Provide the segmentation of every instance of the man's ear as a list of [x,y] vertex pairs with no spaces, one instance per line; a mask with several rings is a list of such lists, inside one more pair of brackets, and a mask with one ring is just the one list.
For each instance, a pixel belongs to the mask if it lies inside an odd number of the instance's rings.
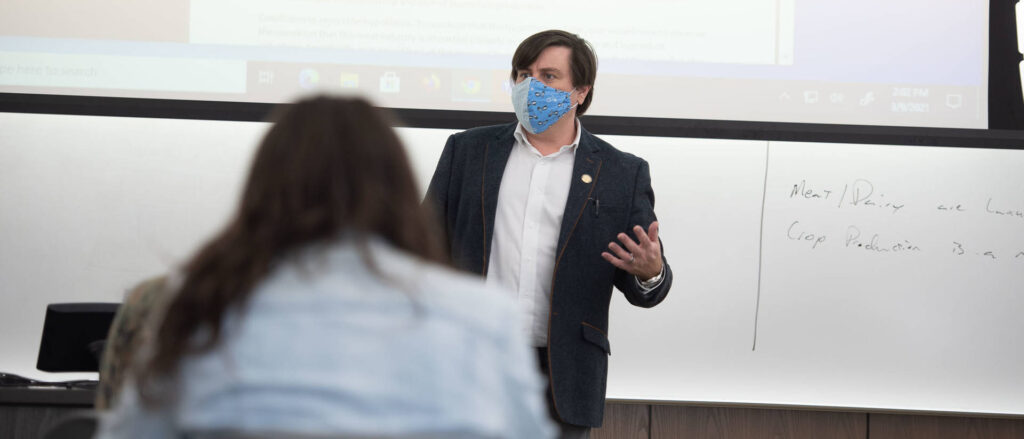
[[577,94],[579,97],[579,101],[574,104],[578,105],[582,105],[589,93],[591,89],[591,85],[576,86]]

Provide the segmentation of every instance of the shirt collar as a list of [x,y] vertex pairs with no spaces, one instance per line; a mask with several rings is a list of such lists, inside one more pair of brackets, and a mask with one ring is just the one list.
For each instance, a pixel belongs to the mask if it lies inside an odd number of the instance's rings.
[[[579,119],[575,118],[575,126],[576,130],[573,142],[567,145],[563,145],[556,154],[560,154],[567,150],[572,150],[574,153],[580,141],[582,130],[582,125]],[[517,124],[514,132],[514,136],[517,143],[528,147],[528,149],[535,153],[539,154],[535,147],[527,140],[525,130],[521,124]]]

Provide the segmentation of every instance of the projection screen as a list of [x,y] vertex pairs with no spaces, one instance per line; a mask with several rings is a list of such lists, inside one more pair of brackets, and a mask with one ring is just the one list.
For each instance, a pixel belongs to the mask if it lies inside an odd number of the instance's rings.
[[251,102],[286,102],[302,92],[356,90],[391,108],[508,111],[510,57],[520,40],[540,30],[559,27],[588,38],[598,53],[600,67],[590,114],[615,116],[937,127],[987,128],[988,1],[863,0],[851,1],[743,0],[647,0],[624,3],[604,0],[546,2],[527,0],[141,0],[130,2],[107,0],[8,0],[0,4],[0,92]]

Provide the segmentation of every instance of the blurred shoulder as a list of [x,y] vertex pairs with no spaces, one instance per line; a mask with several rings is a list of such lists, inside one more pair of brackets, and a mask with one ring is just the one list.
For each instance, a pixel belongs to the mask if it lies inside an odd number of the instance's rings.
[[487,285],[482,277],[431,263],[417,288],[418,294],[436,299],[436,304],[444,313],[465,319],[476,325],[491,326],[495,321],[505,322],[515,318],[516,305],[510,292],[494,286]]
[[399,249],[379,238],[373,238],[370,242],[370,246],[385,279],[391,280],[385,284],[408,290],[413,296],[421,299],[430,306],[435,306],[440,310],[467,310],[476,315],[486,315],[490,317],[515,316],[515,305],[512,293],[497,287],[487,285],[483,277],[477,274],[461,271],[448,266],[427,261]]
[[145,280],[133,287],[128,293],[125,299],[124,305],[132,307],[144,309],[148,311],[158,299],[167,294],[171,282],[168,275],[163,275]]

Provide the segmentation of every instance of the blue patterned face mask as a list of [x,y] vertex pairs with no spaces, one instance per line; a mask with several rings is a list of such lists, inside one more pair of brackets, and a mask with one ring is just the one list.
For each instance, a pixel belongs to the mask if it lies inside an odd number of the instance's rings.
[[546,130],[575,106],[570,100],[571,91],[567,92],[550,87],[531,77],[527,77],[512,88],[512,99],[514,110],[522,126],[529,132],[533,134],[538,134]]

